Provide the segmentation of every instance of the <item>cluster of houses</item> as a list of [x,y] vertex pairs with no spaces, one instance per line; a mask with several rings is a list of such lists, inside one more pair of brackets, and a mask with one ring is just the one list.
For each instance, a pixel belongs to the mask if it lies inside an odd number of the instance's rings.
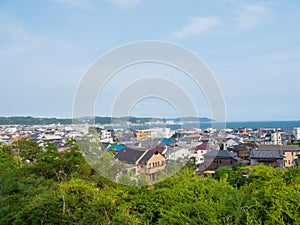
[[4,125],[0,126],[0,143],[5,144],[11,144],[17,141],[26,139],[27,140],[31,140],[37,142],[43,149],[47,142],[53,142],[59,151],[63,151],[70,148],[66,144],[67,140],[78,137],[82,137],[83,132],[76,130],[69,125],[52,124],[50,125],[35,125],[31,126],[27,125]]
[[[277,168],[284,168],[298,166],[298,157],[300,153],[299,145],[294,144],[300,139],[300,129],[296,127],[294,131],[285,131],[281,129],[249,129],[245,128],[237,129],[224,129],[220,131],[211,128],[205,129],[179,129],[175,131],[168,128],[163,128],[157,127],[149,129],[141,129],[137,130],[129,129],[121,129],[107,130],[100,126],[95,128],[99,143],[99,148],[113,153],[114,160],[122,162],[128,166],[125,167],[135,172],[134,174],[144,174],[154,181],[156,175],[159,171],[163,172],[169,163],[187,163],[192,157],[199,173],[204,173],[208,171],[212,173],[218,169],[224,167],[232,167],[239,163],[248,165],[263,164]],[[54,143],[59,151],[63,151],[68,150],[67,140],[73,138],[82,139],[84,135],[92,138],[96,135],[87,125],[75,128],[69,125],[53,124],[55,125],[33,126],[22,126],[18,125],[12,126],[0,126],[0,142],[6,144],[10,144],[21,139],[27,139],[36,141],[42,147],[48,142]]]
[[[199,173],[204,173],[208,171],[213,173],[218,169],[224,167],[232,167],[238,163],[249,165],[263,164],[277,168],[285,168],[298,166],[298,157],[300,153],[299,145],[294,144],[297,140],[297,128],[294,133],[290,131],[286,132],[281,129],[249,129],[243,128],[235,130],[231,129],[226,129],[219,131],[212,129],[200,130],[202,129],[178,130],[169,137],[159,139],[151,135],[151,131],[147,130],[138,130],[133,132],[136,138],[129,140],[121,145],[109,145],[108,150],[116,150],[115,159],[131,164],[133,169],[135,167],[137,172],[145,173],[154,179],[157,170],[163,170],[168,162],[182,160],[186,162],[188,159],[193,158]],[[148,161],[144,158],[145,154],[150,156]]]

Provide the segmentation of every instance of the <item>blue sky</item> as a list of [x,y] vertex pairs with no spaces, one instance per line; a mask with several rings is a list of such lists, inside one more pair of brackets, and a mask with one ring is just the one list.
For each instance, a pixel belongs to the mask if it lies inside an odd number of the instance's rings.
[[[8,0],[0,0],[0,68],[1,84],[0,93],[1,107],[0,116],[22,115],[67,117],[72,117],[72,106],[75,93],[82,76],[90,64],[111,49],[129,42],[145,40],[159,40],[172,42],[190,49],[203,59],[213,72],[222,90],[226,106],[228,120],[300,120],[299,90],[300,76],[300,30],[298,24],[300,20],[300,1],[248,1],[226,0],[189,1],[125,0],[34,0],[30,1]],[[122,85],[140,73],[139,68],[131,68],[107,87],[106,96],[99,97],[95,114],[102,115],[109,114],[110,97],[117,94]],[[151,115],[164,117],[177,115],[169,104],[157,99],[149,99],[140,102],[133,107],[132,115],[143,116]],[[209,108],[203,97],[192,88],[188,81],[178,75],[172,74],[172,70],[164,69],[166,77],[177,79],[182,87],[188,91],[201,115],[209,116]],[[158,70],[148,68],[146,75],[158,74]]]

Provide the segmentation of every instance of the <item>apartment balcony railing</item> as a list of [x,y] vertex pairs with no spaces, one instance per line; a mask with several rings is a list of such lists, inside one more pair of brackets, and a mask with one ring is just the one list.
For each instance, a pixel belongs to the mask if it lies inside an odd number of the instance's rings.
[[138,171],[140,173],[150,174],[157,173],[159,171],[160,171],[164,170],[166,165],[161,165],[159,166],[154,167],[150,168],[148,168],[142,167],[144,168],[139,168]]

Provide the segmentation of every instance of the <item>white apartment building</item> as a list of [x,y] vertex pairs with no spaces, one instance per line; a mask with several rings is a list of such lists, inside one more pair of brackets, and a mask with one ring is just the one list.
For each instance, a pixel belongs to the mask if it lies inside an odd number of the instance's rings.
[[295,127],[294,130],[294,135],[296,140],[300,140],[300,127]]
[[281,138],[281,133],[280,132],[276,132],[271,134],[271,138],[272,144],[277,145],[282,145]]
[[164,128],[154,127],[156,128],[152,128],[150,129],[151,133],[151,137],[154,138],[169,138],[175,133],[173,132],[172,132],[170,128]]
[[101,130],[100,136],[101,140],[104,139],[108,139],[112,138],[112,135],[110,131],[105,130]]

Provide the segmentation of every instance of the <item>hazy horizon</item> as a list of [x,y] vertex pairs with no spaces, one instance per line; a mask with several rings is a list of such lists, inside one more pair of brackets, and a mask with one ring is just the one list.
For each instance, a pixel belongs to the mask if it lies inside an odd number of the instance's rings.
[[[287,122],[300,121],[300,119],[289,119],[285,120],[226,120],[225,122],[229,123],[232,122]],[[50,116],[42,116],[24,115],[0,115],[0,117],[25,117],[42,118],[46,118],[65,119],[73,119],[72,117],[68,117]],[[164,119],[179,119],[179,117],[153,117],[149,116],[143,117],[135,116],[131,116],[129,117],[141,118],[145,118]],[[107,117],[109,118],[111,116],[99,115],[94,116],[97,117]],[[210,119],[212,118],[207,117],[201,117],[201,116],[198,118]],[[128,117],[126,116],[121,116],[124,117]],[[185,118],[189,118],[187,117],[182,117]],[[118,118],[120,118],[119,116]]]

